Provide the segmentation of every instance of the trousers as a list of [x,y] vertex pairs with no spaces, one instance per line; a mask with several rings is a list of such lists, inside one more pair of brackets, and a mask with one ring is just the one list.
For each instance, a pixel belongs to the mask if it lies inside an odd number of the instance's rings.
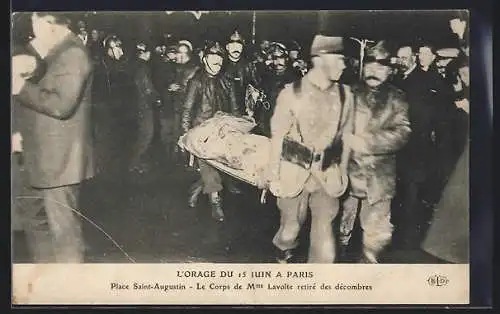
[[277,205],[280,211],[280,227],[273,239],[273,244],[281,250],[294,249],[298,244],[297,239],[303,224],[307,216],[308,207],[311,211],[311,222],[310,245],[308,257],[308,263],[334,263],[336,255],[335,241],[332,227],[332,223],[339,211],[339,200],[331,197],[321,188],[314,191],[303,190],[299,195],[293,198],[277,198]]
[[141,163],[146,152],[150,146],[152,142],[154,135],[154,113],[153,108],[142,108],[138,114],[137,133],[132,151],[131,166],[137,166]]
[[365,256],[375,263],[379,253],[388,245],[392,238],[393,226],[391,222],[391,200],[386,200],[371,204],[366,199],[362,199],[352,196],[348,196],[342,203],[342,213],[340,225],[340,242],[345,245],[348,244],[352,234],[356,217],[359,212],[361,226],[363,233],[362,239],[363,243],[363,252]]
[[23,217],[23,228],[26,234],[29,248],[35,263],[83,263],[85,247],[82,231],[81,222],[73,210],[78,210],[78,203],[80,188],[79,184],[43,189],[31,188],[27,189],[27,194],[18,196],[18,210],[20,210]]
[[221,176],[217,169],[212,166],[204,161],[198,159],[197,163],[200,170],[201,180],[203,184],[203,194],[210,194],[215,192],[219,192],[223,189],[222,180]]

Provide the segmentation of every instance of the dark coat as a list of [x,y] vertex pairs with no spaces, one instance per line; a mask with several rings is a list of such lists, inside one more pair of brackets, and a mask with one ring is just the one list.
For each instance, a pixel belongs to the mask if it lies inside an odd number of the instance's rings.
[[27,81],[17,98],[25,108],[23,123],[24,150],[26,166],[30,176],[30,182],[32,186],[43,188],[55,187],[79,183],[83,180],[90,178],[94,175],[94,167],[92,129],[90,117],[91,106],[92,62],[87,50],[81,41],[74,34],[69,34],[64,40],[50,51],[44,60],[46,65],[46,71],[38,83]]
[[441,259],[455,263],[469,263],[469,156],[469,140],[466,145],[443,192],[441,199],[437,206],[429,229],[426,237],[422,245],[423,250]]
[[214,76],[210,76],[205,70],[199,70],[188,83],[186,100],[184,102],[182,118],[182,128],[185,133],[192,127],[196,126],[205,121],[213,117],[218,110],[236,115],[241,115],[241,110],[236,101],[235,90],[234,85],[222,75]]
[[175,67],[175,75],[174,73],[173,83],[179,84],[181,88],[178,91],[172,92],[173,102],[175,112],[181,113],[183,109],[183,105],[187,94],[187,87],[188,83],[199,69],[198,65],[192,61],[185,64],[176,64]]
[[396,173],[396,153],[406,143],[411,132],[408,114],[408,105],[401,91],[386,82],[376,92],[363,85],[354,86],[353,90],[355,97],[355,110],[354,117],[356,125],[364,116],[367,122],[362,129],[355,125],[355,134],[364,139],[368,151],[364,153],[352,153],[349,165],[349,174],[350,180],[366,179],[367,189],[367,198],[370,203],[375,203],[379,201],[392,199],[395,195]]
[[233,82],[235,87],[236,97],[239,106],[243,106],[244,104],[246,89],[249,83],[256,87],[260,87],[261,83],[261,79],[257,70],[256,64],[245,59],[242,58],[236,62],[230,61],[232,60],[227,60],[224,70],[224,74],[226,78]]
[[136,96],[139,114],[140,114],[142,110],[152,110],[155,102],[160,99],[159,93],[156,90],[153,84],[151,71],[147,62],[142,60],[137,60],[135,65],[134,80],[135,85],[136,89]]
[[256,118],[258,125],[259,132],[266,136],[271,137],[270,122],[271,118],[273,114],[277,99],[279,94],[287,84],[293,83],[301,78],[297,72],[292,69],[288,68],[283,73],[279,74],[269,72],[262,80],[262,85],[264,93],[267,97],[267,101],[270,107],[268,109],[261,106],[256,109]]

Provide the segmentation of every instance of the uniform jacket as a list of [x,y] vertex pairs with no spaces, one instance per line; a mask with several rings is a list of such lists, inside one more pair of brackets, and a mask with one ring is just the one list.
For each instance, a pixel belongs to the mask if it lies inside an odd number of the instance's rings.
[[270,137],[271,136],[270,125],[270,120],[273,114],[277,99],[279,94],[285,86],[287,84],[289,84],[301,78],[293,69],[287,68],[284,72],[280,74],[272,73],[267,74],[262,80],[263,91],[267,97],[267,100],[271,108],[268,109],[260,107],[256,110],[256,115],[258,120],[259,128],[263,135]]
[[258,88],[261,82],[261,78],[259,77],[256,65],[252,62],[250,62],[243,58],[242,58],[236,62],[230,61],[232,60],[227,60],[224,70],[224,75],[234,83],[237,100],[241,107],[244,103],[245,94],[248,84],[252,84],[253,86]]
[[46,71],[38,82],[27,81],[17,98],[25,108],[23,123],[24,150],[26,166],[29,172],[31,185],[36,187],[45,188],[75,184],[92,177],[94,173],[92,130],[90,118],[92,77],[92,62],[87,50],[81,41],[73,34],[69,34],[65,39],[51,50],[45,58]]
[[151,71],[148,64],[143,60],[137,60],[135,69],[134,82],[136,87],[137,95],[137,101],[139,113],[142,110],[152,109],[152,105],[160,98],[158,93],[155,88],[152,81]]
[[396,152],[404,146],[411,132],[408,114],[408,105],[404,98],[404,93],[386,82],[376,91],[369,89],[365,84],[353,87],[355,103],[354,122],[354,133],[364,139],[366,146],[366,152],[352,152],[348,170],[351,184],[360,179],[366,179],[366,195],[369,202],[373,204],[379,201],[392,199],[395,194],[396,172]]
[[186,96],[188,82],[192,79],[195,74],[199,69],[198,65],[191,61],[185,64],[176,64],[175,67],[175,75],[174,73],[173,83],[179,84],[181,88],[178,91],[172,92],[172,94],[174,105],[174,110],[177,112],[182,112],[183,108],[183,104]]
[[[292,174],[286,174],[283,167],[287,164],[281,162],[282,147],[283,139],[287,137],[301,143],[318,154],[331,149],[337,149],[337,156],[340,160],[340,164],[347,164],[348,152],[342,149],[341,139],[344,133],[350,133],[352,129],[353,96],[349,86],[343,86],[345,98],[343,108],[341,110],[341,94],[339,85],[335,84],[325,90],[322,89],[310,80],[310,76],[306,74],[301,80],[299,93],[293,85],[289,85],[282,90],[277,98],[276,105],[271,121],[271,148],[270,165],[272,173],[279,177],[281,184],[289,185],[284,190],[293,191],[298,182],[302,188],[307,187],[314,190],[317,186],[316,180],[311,180],[313,174],[311,170],[305,178],[301,173],[295,180]],[[275,181],[278,178],[270,178]]]
[[182,128],[184,132],[208,119],[212,118],[217,111],[221,111],[237,115],[241,115],[241,110],[236,100],[234,85],[222,75],[211,76],[203,70],[199,70],[189,82],[187,88],[187,94],[183,105],[182,124]]

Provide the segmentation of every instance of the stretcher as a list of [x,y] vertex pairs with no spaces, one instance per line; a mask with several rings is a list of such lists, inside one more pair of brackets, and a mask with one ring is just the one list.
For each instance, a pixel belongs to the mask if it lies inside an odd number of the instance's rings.
[[[197,131],[195,128],[181,137],[178,143],[179,147],[186,151],[190,154],[190,166],[194,166],[194,158],[202,159],[207,163],[222,172],[238,180],[253,186],[258,186],[259,179],[264,168],[267,164],[270,146],[270,142],[268,138],[249,133],[250,127],[241,127],[243,124],[240,118],[219,115],[212,120],[202,125]],[[237,125],[239,131],[221,132],[222,129],[231,129],[231,125]],[[265,202],[265,196],[268,190],[264,190],[261,196],[261,202]],[[201,137],[205,138],[205,141],[199,139]],[[204,132],[200,132],[202,127]]]

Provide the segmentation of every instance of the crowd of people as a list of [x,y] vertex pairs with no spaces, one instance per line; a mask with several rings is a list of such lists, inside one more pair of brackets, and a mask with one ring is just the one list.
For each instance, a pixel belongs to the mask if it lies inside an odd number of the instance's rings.
[[[402,249],[417,249],[424,243],[424,249],[450,262],[467,262],[468,202],[452,205],[442,204],[444,198],[464,197],[468,190],[468,181],[449,188],[456,171],[468,171],[462,152],[467,152],[468,139],[469,85],[468,44],[466,40],[466,20],[459,18],[450,21],[450,28],[457,36],[457,46],[444,52],[428,43],[394,45],[383,39],[367,47],[363,58],[348,58],[344,53],[345,38],[316,35],[307,54],[297,42],[262,41],[253,46],[238,30],[232,30],[225,42],[206,40],[203,47],[194,47],[189,39],[165,34],[162,42],[136,41],[129,50],[119,36],[88,28],[84,22],[77,23],[76,35],[69,30],[70,22],[60,14],[44,12],[32,15],[34,37],[28,46],[15,50],[13,60],[13,110],[21,109],[34,123],[14,124],[13,133],[23,138],[23,147],[12,150],[22,154],[30,176],[29,189],[45,201],[26,200],[25,211],[35,261],[46,261],[52,244],[58,261],[83,261],[84,245],[79,225],[73,213],[59,204],[76,207],[79,183],[97,174],[121,183],[128,173],[143,174],[150,171],[147,154],[156,133],[160,136],[166,164],[184,168],[187,155],[176,145],[180,136],[220,111],[240,116],[251,114],[258,125],[251,132],[271,138],[272,155],[259,187],[272,189],[272,182],[281,182],[280,191],[275,193],[281,219],[274,241],[279,262],[292,262],[300,231],[309,208],[311,212],[311,239],[308,262],[333,263],[337,258],[337,233],[341,250],[347,249],[358,215],[363,233],[363,262],[376,263],[380,254],[390,243]],[[236,194],[242,193],[236,180],[224,175],[199,158],[195,163],[201,178],[193,184],[187,203],[194,208],[201,193],[208,196],[213,218],[222,223],[225,217],[221,192],[225,188]],[[450,236],[446,245],[441,245],[440,236],[461,231],[460,239]],[[348,184],[338,189],[339,171],[348,177]],[[49,229],[41,223],[39,213],[42,209],[47,213]],[[441,216],[447,221],[440,228],[433,227],[435,218]],[[340,230],[333,230],[332,222],[340,214]],[[249,91],[257,91],[258,101],[248,101]],[[436,246],[447,252],[443,257],[435,250]],[[452,214],[436,214],[452,210]]]

